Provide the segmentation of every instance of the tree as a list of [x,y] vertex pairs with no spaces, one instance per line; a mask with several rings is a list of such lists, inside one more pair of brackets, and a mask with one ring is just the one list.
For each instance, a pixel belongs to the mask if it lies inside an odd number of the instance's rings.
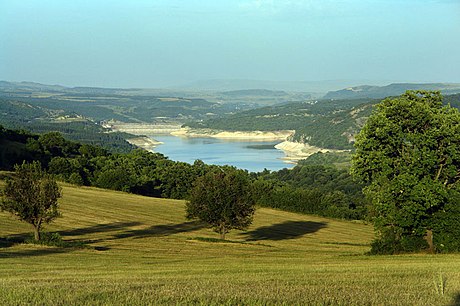
[[[352,174],[369,185],[363,191],[372,200],[374,228],[379,236],[373,245],[373,251],[391,253],[406,251],[415,251],[429,246],[431,251],[442,248],[447,241],[445,234],[453,224],[446,223],[445,215],[460,210],[451,208],[459,205],[458,199],[460,172],[460,114],[457,109],[442,105],[442,97],[439,92],[409,91],[397,98],[388,98],[380,102],[355,140],[356,151],[352,159]],[[451,237],[452,243],[460,237]],[[443,220],[444,224],[440,225],[437,220]]]
[[232,229],[246,229],[252,222],[255,202],[251,190],[251,183],[246,172],[228,168],[224,171],[220,169],[209,172],[196,180],[190,194],[190,198],[186,205],[186,215],[188,219],[197,218],[209,224],[214,230],[220,234],[221,239],[225,239],[225,234]]
[[61,191],[55,180],[43,171],[39,162],[34,162],[30,164],[25,163],[15,166],[15,173],[13,177],[7,180],[4,190],[4,197],[0,204],[1,209],[9,212],[16,216],[21,220],[31,224],[34,228],[34,234],[35,240],[40,241],[40,232],[43,225],[49,223],[61,215],[58,210],[58,204],[57,200],[61,197]]

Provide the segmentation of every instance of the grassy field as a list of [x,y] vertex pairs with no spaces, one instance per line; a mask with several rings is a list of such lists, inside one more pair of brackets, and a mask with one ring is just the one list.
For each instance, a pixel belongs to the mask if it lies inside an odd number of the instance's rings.
[[[0,305],[53,304],[65,305],[74,304],[99,305],[191,304],[258,305],[277,304],[290,305],[453,305],[460,302],[460,255],[435,255],[365,256],[373,236],[372,227],[364,224],[334,220],[267,209],[258,209],[253,224],[246,232],[234,231],[228,235],[229,242],[213,240],[219,236],[199,223],[184,219],[184,202],[151,198],[92,188],[80,188],[64,185],[61,206],[63,217],[47,227],[46,231],[58,231],[66,241],[79,241],[85,244],[85,248],[62,248],[10,243],[3,238],[0,250]],[[0,213],[0,237],[14,237],[32,231],[29,225],[18,221],[6,213]]]

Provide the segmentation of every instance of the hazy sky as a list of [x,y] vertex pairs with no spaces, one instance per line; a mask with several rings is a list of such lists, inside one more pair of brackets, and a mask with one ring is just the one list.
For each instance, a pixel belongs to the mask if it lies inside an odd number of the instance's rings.
[[25,80],[52,84],[117,87],[161,87],[208,79],[252,79],[282,81],[349,80],[378,80],[424,82],[460,82],[460,0],[236,0],[230,1],[208,0],[129,0],[122,1],[110,0],[0,0],[0,80],[19,81]]

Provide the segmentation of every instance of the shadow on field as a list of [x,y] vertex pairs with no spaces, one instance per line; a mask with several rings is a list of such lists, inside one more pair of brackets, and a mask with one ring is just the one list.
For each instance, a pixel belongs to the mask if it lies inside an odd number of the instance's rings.
[[99,224],[92,226],[63,231],[59,231],[59,234],[64,237],[71,236],[78,236],[87,234],[100,233],[109,232],[114,231],[121,230],[128,227],[135,226],[142,224],[143,223],[137,222],[116,222],[112,223],[104,224]]
[[286,221],[286,222],[258,228],[256,230],[248,232],[242,235],[247,235],[247,241],[268,240],[281,240],[292,239],[300,237],[306,234],[310,234],[318,231],[323,228],[327,227],[327,223],[322,222],[304,221]]
[[0,252],[0,258],[22,257],[42,256],[54,254],[66,253],[71,252],[75,250],[74,248],[46,248],[42,249],[24,250],[13,252],[6,252],[4,253]]
[[[52,247],[41,247],[38,249],[16,251],[0,252],[0,257],[20,257],[41,256],[53,254],[66,253],[74,251],[78,249],[87,248],[99,251],[106,251],[111,248],[104,246],[96,246],[92,247],[91,244],[99,242],[104,242],[113,238],[110,234],[106,236],[98,237],[95,239],[86,239],[83,237],[78,237],[90,234],[106,233],[116,231],[120,231],[133,226],[141,225],[143,223],[137,222],[113,222],[115,223],[99,224],[87,227],[61,231],[57,231],[61,237],[73,237],[70,239],[63,239],[62,244]],[[21,234],[11,235],[7,237],[0,237],[0,251],[3,248],[9,248],[17,244],[23,243],[32,236],[29,232]]]
[[460,304],[460,293],[458,293],[455,298],[452,304],[450,305],[453,306],[459,306]]
[[203,223],[198,221],[192,221],[176,224],[168,224],[152,226],[148,228],[144,229],[134,230],[130,230],[116,235],[113,237],[120,238],[127,238],[131,237],[136,238],[155,237],[160,236],[167,236],[175,234],[189,232],[201,229],[207,226]]
[[[61,231],[58,232],[61,237],[72,237],[63,240],[63,244],[55,247],[45,247],[37,249],[1,252],[2,249],[6,249],[18,244],[24,243],[28,237],[29,239],[31,234],[27,233],[12,235],[5,237],[0,237],[0,258],[5,257],[19,257],[42,256],[51,254],[55,254],[71,252],[83,248],[87,248],[99,251],[106,251],[111,248],[104,246],[91,246],[91,244],[105,242],[109,240],[125,238],[140,238],[166,236],[198,230],[205,227],[206,224],[196,221],[186,222],[176,224],[166,224],[153,226],[143,229],[128,229],[131,227],[142,225],[140,222],[117,222],[105,224],[99,224],[87,227]],[[93,238],[79,237],[89,234],[102,234],[107,233],[106,235],[99,235]]]
[[31,234],[25,233],[20,233],[22,234],[18,234],[10,235],[6,237],[0,237],[0,249],[3,248],[7,248],[12,246],[15,244],[22,243],[28,238],[32,235]]

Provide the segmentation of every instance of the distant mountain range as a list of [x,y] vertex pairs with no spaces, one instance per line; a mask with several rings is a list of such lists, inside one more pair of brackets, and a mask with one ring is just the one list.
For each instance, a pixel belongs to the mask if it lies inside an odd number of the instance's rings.
[[0,90],[5,91],[17,91],[48,92],[85,93],[89,93],[110,94],[114,94],[135,91],[140,91],[140,89],[132,89],[112,88],[90,87],[70,87],[59,85],[51,85],[43,84],[35,82],[16,82],[0,81]]
[[372,86],[366,85],[350,87],[336,91],[329,91],[324,97],[324,99],[348,99],[371,98],[375,99],[388,97],[389,96],[397,96],[403,93],[407,90],[440,90],[444,94],[451,94],[460,93],[460,84],[450,83],[425,83],[421,84],[411,83],[394,83],[386,86]]
[[239,90],[227,91],[221,92],[222,95],[234,97],[257,96],[287,96],[288,94],[287,92],[283,91],[278,91],[263,89],[247,89],[245,90]]
[[[349,99],[372,98],[376,99],[403,94],[407,90],[439,90],[444,94],[451,94],[460,93],[460,84],[452,83],[394,83],[382,86],[370,85],[350,86],[354,84],[359,84],[360,81],[332,80],[325,81],[289,82],[265,81],[261,80],[221,79],[192,82],[176,88],[155,89],[151,88],[112,88],[90,87],[70,87],[58,85],[49,85],[32,82],[16,82],[0,81],[0,91],[38,91],[95,94],[153,95],[160,96],[181,96],[211,98],[217,95],[225,99],[232,99],[250,97],[269,97],[274,98],[279,97],[292,98],[296,100],[304,98],[319,99]],[[289,97],[293,93],[309,93],[301,96]]]
[[388,81],[351,80],[332,80],[310,81],[275,81],[265,80],[243,79],[211,79],[192,82],[175,87],[178,88],[188,90],[195,90],[216,91],[220,92],[225,91],[252,90],[253,89],[266,89],[276,91],[299,92],[316,93],[317,98],[318,97],[322,96],[329,91],[351,86],[357,84],[373,83],[377,85],[381,85],[388,84]]

